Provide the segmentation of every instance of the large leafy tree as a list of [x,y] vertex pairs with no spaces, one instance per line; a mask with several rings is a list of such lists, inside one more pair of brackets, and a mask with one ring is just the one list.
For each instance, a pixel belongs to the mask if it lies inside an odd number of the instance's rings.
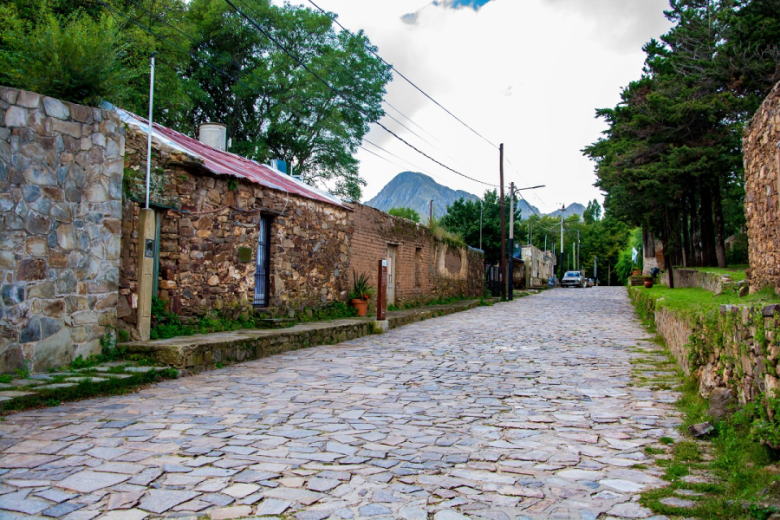
[[[440,224],[449,231],[459,234],[467,244],[473,247],[478,247],[480,242],[480,221],[482,225],[482,249],[485,254],[486,262],[494,264],[500,261],[501,245],[500,220],[501,215],[500,206],[500,198],[496,190],[490,190],[485,192],[483,199],[479,200],[460,198],[447,207],[447,213],[440,219]],[[521,211],[515,207],[514,220],[515,224],[515,237],[520,231],[520,225]],[[508,194],[505,198],[506,225],[508,230],[509,222],[509,209],[511,205]]]
[[[193,136],[202,122],[225,122],[234,152],[262,161],[283,159],[308,182],[357,200],[365,181],[359,177],[355,153],[370,124],[382,117],[381,101],[391,76],[389,67],[365,48],[373,48],[362,32],[354,38],[346,32],[335,32],[329,16],[293,5],[275,6],[268,0],[240,0],[239,7],[286,48],[286,53],[222,0],[107,0],[109,9],[94,0],[10,0],[0,6],[0,81],[7,85],[36,90],[71,101],[94,104],[103,99],[144,115],[148,105],[148,74],[150,53],[157,52],[154,120]],[[329,88],[297,62],[303,62],[334,89]],[[52,58],[61,67],[51,67]]]
[[605,191],[605,204],[610,215],[661,236],[673,261],[689,265],[725,265],[724,241],[727,234],[735,232],[745,220],[741,210],[744,193],[742,176],[741,135],[743,126],[771,87],[780,77],[780,59],[777,16],[779,0],[672,0],[666,16],[676,24],[668,33],[644,46],[647,57],[643,77],[624,88],[619,106],[597,111],[597,115],[610,125],[603,138],[583,151],[596,162],[597,185]]

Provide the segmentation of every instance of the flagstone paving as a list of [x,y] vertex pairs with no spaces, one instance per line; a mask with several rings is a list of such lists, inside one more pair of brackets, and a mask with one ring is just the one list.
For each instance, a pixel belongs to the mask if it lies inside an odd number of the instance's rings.
[[549,291],[527,298],[427,321],[332,346],[311,348],[154,385],[135,394],[88,400],[9,416],[0,425],[0,519],[41,518],[135,520],[159,517],[210,516],[213,520],[255,516],[307,519],[542,519],[650,518],[653,514],[639,505],[637,492],[662,484],[659,469],[644,469],[644,447],[656,443],[661,436],[676,437],[675,394],[631,385],[631,359],[640,356],[634,347],[654,349],[635,317],[623,287]]

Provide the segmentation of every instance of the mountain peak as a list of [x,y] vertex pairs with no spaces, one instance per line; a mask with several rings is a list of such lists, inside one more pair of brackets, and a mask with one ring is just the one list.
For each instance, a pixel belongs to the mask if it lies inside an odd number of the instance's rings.
[[429,206],[431,200],[433,200],[435,217],[439,218],[446,214],[448,205],[450,205],[460,198],[473,199],[479,199],[476,195],[460,190],[455,190],[437,183],[433,178],[418,172],[406,171],[398,174],[373,198],[364,204],[386,212],[392,208],[407,207],[415,210],[421,215],[421,220],[426,221],[430,211]]
[[[447,206],[462,198],[474,200],[479,200],[478,196],[462,190],[453,190],[436,182],[433,178],[422,173],[410,171],[405,171],[398,174],[374,197],[364,204],[386,212],[392,208],[405,207],[411,208],[419,212],[422,222],[428,222],[430,200],[434,200],[434,214],[436,218],[440,218],[447,213]],[[521,197],[517,202],[517,207],[521,212],[521,218],[526,219],[535,214],[543,215],[540,210]],[[582,215],[586,208],[582,204],[573,203],[563,211],[565,218],[574,214]],[[548,215],[551,216],[560,216],[560,209]]]

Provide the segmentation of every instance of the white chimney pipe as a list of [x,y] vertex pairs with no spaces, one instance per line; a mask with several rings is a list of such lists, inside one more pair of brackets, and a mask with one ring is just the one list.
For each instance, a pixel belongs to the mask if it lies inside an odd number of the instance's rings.
[[222,151],[226,151],[227,133],[227,129],[226,125],[219,123],[206,123],[199,126],[199,141],[202,143]]

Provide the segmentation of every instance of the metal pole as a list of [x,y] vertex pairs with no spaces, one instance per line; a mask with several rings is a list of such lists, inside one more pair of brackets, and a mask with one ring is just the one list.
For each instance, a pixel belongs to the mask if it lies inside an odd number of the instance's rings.
[[430,200],[430,209],[429,226],[432,226],[433,222],[433,200]]
[[508,275],[507,285],[508,283],[508,294],[509,300],[513,300],[513,294],[514,290],[513,277],[514,239],[514,211],[515,207],[514,196],[514,185],[513,181],[510,185],[510,218],[509,241]]
[[479,244],[479,249],[482,250],[483,225],[483,202],[484,201],[480,200],[480,223]]
[[501,256],[500,260],[501,274],[504,278],[501,284],[501,295],[502,299],[505,299],[507,295],[506,293],[507,289],[506,278],[507,274],[506,269],[506,228],[504,204],[504,167],[503,169],[504,146],[502,142],[499,147],[500,155],[500,219],[501,241]]
[[580,270],[581,264],[580,259],[581,247],[580,234],[580,230],[578,230],[577,252],[577,269]]
[[563,278],[564,264],[565,255],[564,240],[564,215],[565,207],[566,206],[562,205],[561,216],[561,257],[560,276],[561,280]]
[[154,86],[155,64],[155,58],[156,52],[153,52],[151,56],[150,89],[149,111],[148,120],[148,134],[147,157],[146,188],[146,201],[145,209],[149,210],[150,196],[150,179],[152,155],[152,137],[153,125],[152,121],[153,115],[153,100]]

